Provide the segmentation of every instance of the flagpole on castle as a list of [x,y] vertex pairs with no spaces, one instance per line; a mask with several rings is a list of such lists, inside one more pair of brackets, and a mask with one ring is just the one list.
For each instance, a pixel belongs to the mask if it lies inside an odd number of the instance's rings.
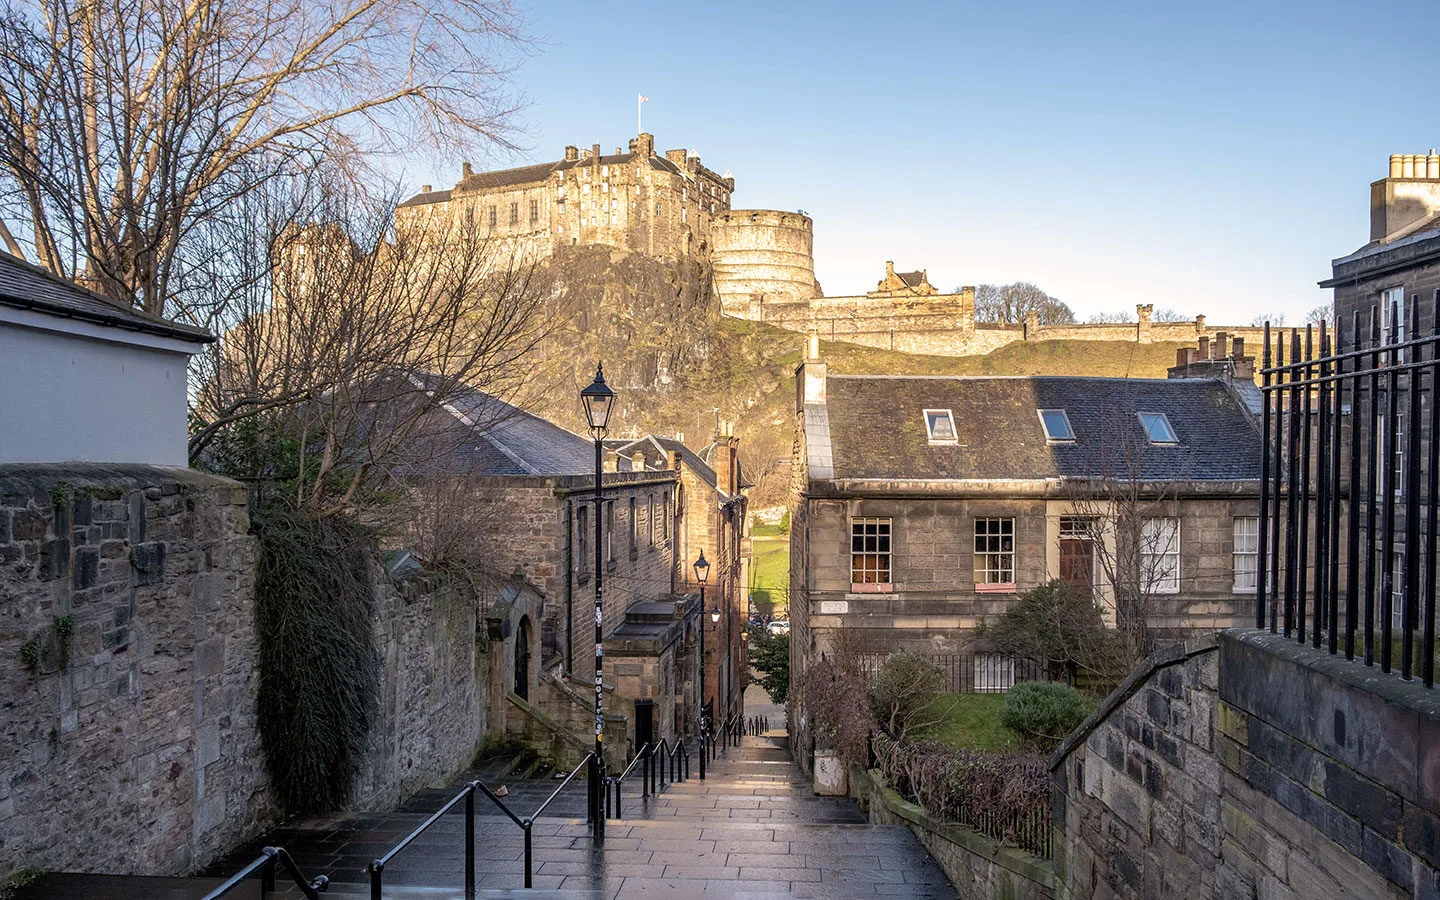
[[643,103],[649,101],[649,98],[637,92],[637,134],[643,133]]

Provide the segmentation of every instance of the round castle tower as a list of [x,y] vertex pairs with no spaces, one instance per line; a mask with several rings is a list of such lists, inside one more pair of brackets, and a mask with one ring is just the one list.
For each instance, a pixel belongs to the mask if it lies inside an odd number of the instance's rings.
[[726,210],[716,214],[710,224],[714,285],[726,314],[743,318],[754,318],[749,308],[758,293],[766,303],[786,303],[807,301],[821,294],[814,275],[813,250],[813,221],[804,214],[771,210]]

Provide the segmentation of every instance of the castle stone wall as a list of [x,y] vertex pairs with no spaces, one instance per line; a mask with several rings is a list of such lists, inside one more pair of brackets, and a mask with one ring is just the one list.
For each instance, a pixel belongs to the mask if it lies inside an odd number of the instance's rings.
[[711,222],[712,250],[715,289],[727,314],[743,316],[753,295],[760,294],[774,302],[807,301],[819,295],[813,269],[813,221],[806,215],[770,210],[730,210],[718,213]]

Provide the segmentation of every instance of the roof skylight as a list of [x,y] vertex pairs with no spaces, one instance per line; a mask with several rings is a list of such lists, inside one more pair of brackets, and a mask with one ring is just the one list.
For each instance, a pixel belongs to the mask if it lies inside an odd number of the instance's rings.
[[1048,441],[1055,442],[1074,442],[1075,436],[1065,409],[1041,409],[1037,411],[1043,426]]
[[957,444],[958,440],[953,419],[952,411],[948,409],[925,409],[924,416],[928,437],[930,444]]
[[1141,412],[1137,414],[1151,444],[1173,445],[1179,443],[1178,438],[1167,416],[1163,413]]

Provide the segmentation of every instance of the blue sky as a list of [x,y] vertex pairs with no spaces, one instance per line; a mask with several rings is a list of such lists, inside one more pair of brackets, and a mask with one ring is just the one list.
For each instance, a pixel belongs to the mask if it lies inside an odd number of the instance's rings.
[[[525,152],[476,161],[490,167],[558,158],[565,144],[623,146],[635,131],[636,91],[649,95],[644,121],[660,147],[697,149],[708,167],[736,175],[735,206],[806,210],[815,218],[816,274],[830,296],[870,290],[891,258],[903,269],[926,268],[937,287],[1028,280],[1070,303],[1082,315],[1149,302],[1219,322],[1247,323],[1261,311],[1285,312],[1293,322],[1330,297],[1315,286],[1333,258],[1354,250],[1368,239],[1368,183],[1384,175],[1389,153],[1421,153],[1440,142],[1423,41],[1402,42],[1434,30],[1424,4],[1250,3],[817,3],[597,4],[562,1],[532,5],[529,29],[540,41],[515,78],[529,100],[523,116]],[[409,181],[449,185],[458,177],[458,161],[427,170],[412,164]]]

